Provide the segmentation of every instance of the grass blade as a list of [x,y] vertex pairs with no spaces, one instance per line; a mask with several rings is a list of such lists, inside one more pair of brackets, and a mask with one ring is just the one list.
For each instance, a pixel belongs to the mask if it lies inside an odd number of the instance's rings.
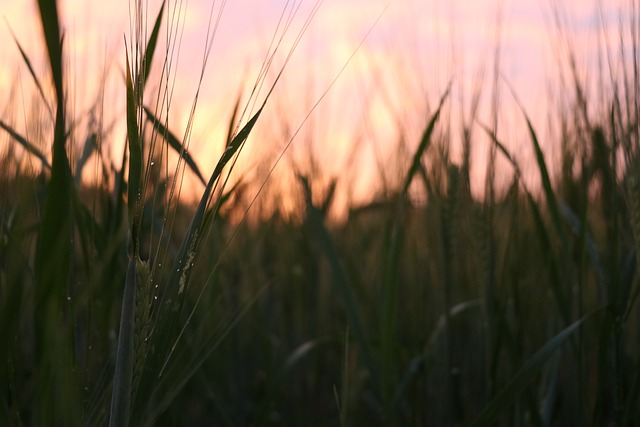
[[387,225],[385,232],[383,255],[382,284],[382,300],[380,342],[381,388],[381,394],[386,407],[387,416],[392,415],[389,413],[396,375],[395,368],[395,362],[398,356],[397,335],[398,314],[400,297],[399,270],[401,270],[402,252],[404,241],[405,224],[404,205],[405,198],[399,198],[395,214],[392,219]]
[[494,399],[481,413],[471,425],[476,427],[493,425],[502,411],[509,407],[534,379],[552,354],[556,352],[579,328],[584,322],[603,309],[599,309],[588,314],[564,329],[545,343],[522,367],[502,390],[499,391]]
[[189,229],[180,249],[169,283],[178,283],[179,287],[175,289],[179,295],[184,292],[184,288],[189,280],[191,272],[191,266],[189,260],[193,258],[193,253],[202,236],[202,230],[206,213],[214,187],[225,166],[246,140],[258,119],[264,106],[247,122],[247,123],[231,142],[220,158],[210,178],[206,188],[192,219]]
[[39,10],[46,44],[48,52],[48,58],[50,63],[52,75],[58,103],[58,115],[61,110],[60,106],[63,105],[64,94],[63,89],[62,52],[62,43],[59,25],[59,17],[57,7],[57,2],[54,0],[38,0]]
[[126,107],[127,133],[129,153],[128,201],[129,222],[131,230],[132,254],[138,254],[138,228],[140,220],[140,215],[142,198],[141,191],[141,178],[143,167],[143,158],[138,125],[136,112],[137,108],[137,101],[134,90],[131,75],[128,53],[126,53]]
[[299,179],[303,187],[305,195],[307,211],[307,217],[314,229],[318,240],[329,262],[332,273],[334,278],[333,283],[343,303],[349,324],[349,329],[353,331],[357,342],[368,370],[373,379],[375,385],[379,390],[380,382],[380,378],[377,365],[374,360],[373,355],[368,339],[366,338],[364,325],[360,313],[354,293],[348,282],[348,278],[347,274],[339,260],[338,255],[333,243],[331,236],[322,221],[319,210],[313,205],[310,186],[308,182],[307,178],[300,176]]
[[[264,286],[238,309],[223,325],[218,325],[220,330],[219,334],[210,336],[205,343],[198,347],[197,351],[182,352],[188,358],[187,362],[183,364],[174,364],[168,369],[177,371],[176,377],[172,376],[170,372],[160,378],[158,384],[156,384],[157,388],[165,391],[165,395],[160,397],[150,416],[149,425],[155,425],[154,422],[161,413],[167,409],[174,400],[198,371],[204,363],[237,326],[240,321],[247,315],[249,311],[262,296],[268,287]],[[177,378],[177,381],[166,380],[168,378]]]
[[132,392],[134,345],[134,325],[135,303],[136,273],[136,257],[131,257],[128,264],[122,306],[116,361],[111,403],[109,427],[127,427],[129,422]]
[[[59,26],[57,4],[55,0],[39,0],[38,4],[57,102],[52,149],[53,154],[51,176],[46,191],[36,256],[35,346],[38,417],[41,424],[79,425],[80,407],[74,403],[79,399],[73,362],[73,343],[65,310],[65,303],[72,277],[73,231],[72,195],[74,190],[70,167],[66,151],[66,122],[62,62],[62,44]],[[65,396],[60,405],[59,396]]]
[[553,294],[560,313],[565,324],[569,324],[570,320],[570,313],[569,309],[568,298],[562,286],[562,280],[560,276],[560,269],[556,257],[553,256],[553,250],[550,237],[538,204],[531,193],[520,179],[521,177],[520,169],[516,161],[506,148],[497,138],[495,134],[487,127],[483,125],[483,127],[492,141],[505,156],[509,162],[513,165],[517,178],[523,185],[533,216],[535,228],[542,248],[542,252],[546,254],[546,258],[549,269],[550,282]]
[[19,42],[16,37],[12,29],[10,27],[10,31],[13,38],[28,69],[32,77],[40,95],[49,113],[51,118],[53,119],[54,115],[50,105],[47,101],[43,90],[39,80],[36,75],[30,60]]
[[[218,162],[211,176],[190,223],[188,230],[178,252],[168,281],[168,285],[161,293],[158,310],[154,317],[154,323],[150,348],[154,348],[153,360],[156,365],[146,370],[157,377],[163,377],[182,334],[177,334],[177,327],[184,299],[194,265],[194,260],[197,247],[204,234],[205,228],[212,216],[208,208],[215,185],[225,166],[246,140],[256,123],[266,103],[266,99],[262,106],[237,134],[232,140]],[[141,387],[153,387],[152,383],[148,381],[141,381]]]
[[235,131],[237,130],[236,120],[237,120],[240,108],[240,104],[242,97],[241,92],[237,97],[232,114],[230,119],[228,128],[227,137],[225,141],[225,150],[229,146],[233,139]]
[[92,132],[85,140],[81,156],[77,159],[75,169],[75,175],[76,185],[80,186],[82,179],[82,172],[87,162],[91,156],[97,149],[97,136],[95,132]]
[[551,215],[554,226],[558,235],[562,240],[563,245],[567,245],[564,237],[564,229],[562,225],[563,222],[558,202],[552,187],[545,159],[538,140],[536,133],[530,120],[519,100],[515,95],[515,91],[509,86],[517,104],[523,115],[526,122],[530,137],[533,146],[545,196]]
[[144,106],[144,110],[150,123],[152,124],[159,134],[161,134],[171,147],[175,150],[178,155],[181,155],[187,164],[196,175],[201,182],[206,186],[207,183],[200,171],[192,156],[184,149],[182,144],[174,134],[166,127],[160,121],[153,113],[153,112]]
[[147,42],[147,46],[143,58],[143,67],[140,71],[135,80],[135,85],[136,89],[142,91],[148,79],[150,73],[152,62],[156,47],[166,1],[163,1],[159,12],[156,18],[152,32]]
[[422,156],[430,144],[432,134],[444,103],[449,94],[452,82],[450,82],[445,92],[441,98],[437,109],[431,118],[424,132],[419,145],[415,153],[414,154],[412,163],[406,177],[403,189],[403,193],[406,194],[411,183],[420,166]]
[[521,172],[519,166],[513,157],[504,145],[500,142],[495,134],[487,125],[481,124],[482,129],[483,128],[494,144],[501,152],[513,167],[515,172],[518,179],[519,180],[521,176]]
[[47,158],[40,150],[14,130],[14,129],[0,119],[0,127],[10,134],[11,137],[15,140],[28,152],[32,154],[37,157],[45,168],[51,170],[51,166],[49,163]]
[[562,238],[564,235],[564,230],[562,226],[562,222],[558,202],[550,182],[550,179],[543,153],[541,149],[535,132],[529,118],[523,110],[529,131],[531,140],[535,149],[536,159],[539,168],[544,191],[547,203],[549,207],[554,225],[558,234]]

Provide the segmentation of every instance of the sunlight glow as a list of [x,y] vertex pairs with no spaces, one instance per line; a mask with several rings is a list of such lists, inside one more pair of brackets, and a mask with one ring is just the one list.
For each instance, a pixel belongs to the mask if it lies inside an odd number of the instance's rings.
[[[260,136],[281,148],[273,121],[284,122],[295,131],[369,31],[373,30],[307,124],[315,127],[297,141],[290,155],[299,159],[299,152],[316,151],[321,170],[330,175],[353,165],[352,140],[365,138],[359,153],[355,154],[360,170],[368,169],[367,177],[382,173],[369,150],[391,159],[399,138],[406,139],[408,153],[417,142],[429,113],[452,78],[454,83],[448,114],[453,124],[463,121],[460,112],[468,116],[474,90],[482,88],[478,122],[491,123],[491,94],[494,78],[494,53],[499,46],[498,70],[499,101],[503,109],[502,132],[516,132],[509,145],[520,159],[526,159],[530,150],[516,145],[527,136],[521,118],[511,117],[515,104],[506,85],[510,83],[536,128],[542,133],[549,132],[549,105],[562,103],[568,52],[575,54],[577,70],[586,87],[596,89],[603,43],[601,33],[608,34],[609,49],[616,51],[620,42],[616,29],[620,19],[625,20],[626,2],[594,2],[589,8],[567,1],[555,4],[556,9],[531,1],[484,0],[475,2],[409,1],[396,2],[347,0],[326,0],[307,31],[273,96],[268,119],[259,123]],[[203,172],[208,175],[221,151],[231,111],[239,93],[247,100],[283,9],[292,5],[282,0],[259,1],[232,1],[226,5],[199,96],[199,104],[193,127],[191,147]],[[103,126],[113,126],[111,154],[117,162],[124,141],[123,38],[130,39],[129,8],[111,2],[60,0],[64,26],[70,101],[76,112],[86,112],[98,103],[104,103]],[[195,0],[187,3],[169,1],[168,20],[176,50],[166,44],[166,23],[160,51],[169,52],[171,102],[169,124],[176,134],[182,137],[197,88],[202,63],[211,2]],[[1,30],[6,43],[0,44],[0,90],[5,102],[17,80],[21,91],[10,104],[28,119],[33,84],[16,46],[11,40],[9,26],[29,57],[39,78],[46,82],[47,68],[33,5],[29,2],[5,2],[0,11],[6,23]],[[276,57],[265,84],[272,82],[313,2],[301,2],[299,14]],[[372,198],[375,185],[354,182],[360,202]],[[274,152],[249,146],[241,162],[242,169],[256,164],[255,152]],[[161,1],[147,2],[148,33]],[[452,158],[460,157],[459,130],[452,130]],[[157,90],[162,63],[157,59],[150,91]],[[483,167],[474,171],[476,180],[483,181]],[[481,158],[488,148],[473,147]],[[512,130],[510,120],[518,120],[517,131]],[[16,128],[24,130],[24,121],[17,120]],[[408,117],[425,117],[423,122]],[[372,28],[381,12],[381,21]]]

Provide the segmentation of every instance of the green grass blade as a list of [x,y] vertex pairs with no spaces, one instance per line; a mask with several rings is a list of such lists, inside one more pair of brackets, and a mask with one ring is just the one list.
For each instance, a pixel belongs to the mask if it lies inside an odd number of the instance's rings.
[[159,12],[156,18],[152,32],[147,42],[147,46],[143,58],[143,67],[140,71],[135,80],[135,85],[136,89],[142,91],[148,79],[150,73],[152,62],[156,47],[166,1],[163,1]]
[[85,140],[81,156],[77,159],[75,169],[75,175],[76,185],[80,186],[82,179],[82,172],[87,162],[91,156],[96,150],[97,137],[96,133],[90,133]]
[[240,104],[242,97],[241,93],[237,97],[231,117],[229,123],[226,141],[225,142],[225,149],[230,145],[233,139],[236,128],[236,120],[237,120],[240,108]]
[[208,207],[213,189],[225,166],[246,140],[256,123],[266,103],[266,99],[262,106],[236,135],[220,158],[211,176],[190,223],[188,230],[178,252],[169,278],[168,285],[160,297],[160,304],[159,311],[155,317],[155,324],[153,334],[156,354],[154,358],[160,365],[156,371],[162,376],[177,345],[179,338],[176,328],[186,292],[193,269],[196,250],[205,230],[208,216]]
[[132,81],[128,53],[126,53],[126,107],[127,133],[129,153],[128,197],[128,206],[129,222],[131,230],[132,254],[137,254],[138,246],[138,228],[140,220],[140,215],[142,199],[141,190],[141,178],[143,167],[143,160],[142,149],[137,119],[137,102]]
[[[636,254],[636,265],[640,267],[640,185],[636,177],[632,177],[627,180],[626,190],[627,196],[627,204],[629,209],[631,226],[632,231],[635,242]],[[618,287],[613,290],[612,303],[616,313],[626,319],[631,311],[640,291],[640,286],[635,282],[635,292],[632,288],[634,282],[630,282],[620,283]]]
[[395,365],[398,355],[398,348],[397,344],[398,338],[398,317],[400,294],[398,277],[401,270],[402,254],[405,228],[404,219],[404,198],[399,198],[397,209],[393,218],[388,224],[385,233],[385,238],[383,251],[382,290],[382,302],[380,336],[381,356],[380,354],[381,390],[383,399],[388,411],[395,386],[394,382],[396,378]]
[[442,97],[441,97],[438,108],[431,118],[424,132],[418,147],[414,154],[411,166],[407,174],[403,188],[403,194],[407,194],[410,185],[421,164],[421,158],[431,142],[431,136],[432,134],[438,119],[443,105],[449,94],[451,86],[451,81]]
[[111,403],[109,425],[112,427],[127,426],[131,416],[134,359],[134,341],[137,265],[139,250],[139,227],[142,208],[141,179],[143,167],[143,158],[137,116],[139,95],[134,87],[131,75],[131,69],[127,50],[125,47],[126,61],[126,107],[127,135],[129,158],[128,194],[127,198],[130,233],[130,254],[125,283],[120,320],[120,325]]
[[560,313],[565,324],[569,324],[570,320],[570,306],[560,278],[560,272],[557,259],[553,254],[553,250],[551,240],[538,205],[529,191],[525,191],[532,210],[535,228],[540,242],[542,246],[542,251],[548,264],[549,269],[550,283],[554,297]]
[[622,425],[624,426],[631,427],[633,424],[634,415],[634,411],[637,412],[639,397],[640,399],[640,357],[636,358],[635,367],[636,367],[635,372],[630,391],[627,397],[627,401],[625,402],[625,406]]
[[535,132],[529,118],[524,110],[520,106],[526,120],[531,140],[534,147],[536,158],[540,173],[543,187],[546,199],[552,218],[555,227],[559,237],[563,238],[564,234],[559,206],[558,202],[553,189],[551,183],[543,152],[542,151]]
[[[59,16],[56,0],[38,0],[39,10],[50,64],[59,108],[63,103],[64,96],[63,87],[62,54],[62,42],[59,24]],[[60,107],[57,112],[60,113]]]
[[43,91],[42,86],[34,70],[30,60],[28,56],[17,39],[12,29],[10,29],[11,34],[29,71],[32,77],[40,95],[49,113],[51,118],[53,119],[54,115],[50,105],[47,101]]
[[599,309],[588,314],[564,329],[545,343],[522,367],[514,376],[504,388],[499,391],[494,399],[480,414],[471,425],[477,427],[494,425],[501,413],[505,410],[520,396],[536,377],[551,355],[561,348],[564,343],[573,335],[586,320],[592,317],[603,309]]
[[183,149],[183,145],[173,133],[161,123],[161,122],[147,107],[143,107],[149,121],[157,131],[168,143],[175,151],[179,155],[181,155],[187,164],[196,175],[201,182],[206,186],[207,183],[200,171],[192,156],[188,152]]
[[376,387],[379,389],[380,385],[380,377],[378,367],[374,360],[372,351],[368,340],[365,333],[364,324],[361,317],[356,298],[349,283],[348,276],[344,268],[341,263],[332,239],[328,231],[323,223],[321,215],[318,208],[313,205],[310,187],[308,181],[305,177],[299,177],[304,190],[307,210],[307,217],[316,233],[316,236],[329,262],[331,271],[333,275],[333,284],[344,306],[350,329],[354,334],[366,366],[371,376]]
[[203,219],[203,223],[202,227],[205,230],[212,224],[218,213],[226,203],[228,203],[232,195],[240,190],[245,186],[241,180],[234,184],[231,188],[224,193],[220,195],[214,206],[206,210],[205,215]]
[[483,128],[494,144],[501,152],[513,167],[516,173],[518,180],[520,179],[521,175],[519,166],[513,157],[507,149],[498,139],[494,132],[487,126],[483,124],[479,124]]
[[441,315],[436,323],[436,327],[431,333],[429,338],[425,345],[421,354],[412,358],[406,368],[404,373],[395,390],[393,400],[391,404],[391,408],[398,408],[406,398],[410,386],[413,382],[417,381],[421,372],[424,372],[425,367],[433,363],[433,357],[437,347],[437,343],[445,331],[448,317],[450,320],[467,313],[471,309],[482,308],[482,301],[478,300],[469,300],[457,304],[450,308],[447,313]]
[[131,257],[129,260],[126,277],[122,305],[118,343],[111,404],[109,426],[112,427],[126,427],[129,423],[132,393],[132,387],[134,356],[134,326],[136,275],[136,264],[137,258]]
[[[539,206],[526,186],[522,182],[533,215],[534,223],[538,238],[542,247],[542,252],[546,255],[546,259],[549,270],[550,283],[554,297],[560,313],[565,324],[569,324],[570,320],[570,314],[568,300],[562,284],[562,280],[560,276],[560,270],[557,259],[553,255],[553,250],[549,233],[543,219]],[[521,176],[520,169],[516,161],[503,144],[499,141],[494,133],[488,127],[482,126],[492,141],[505,156],[514,167],[517,179],[520,180]]]
[[[51,177],[47,186],[36,254],[35,320],[36,394],[37,415],[40,424],[78,425],[80,416],[79,395],[73,361],[73,342],[65,306],[72,277],[73,239],[73,223],[72,204],[74,188],[66,150],[65,113],[62,61],[62,44],[59,26],[57,4],[54,0],[39,0],[38,5],[57,99],[53,140]],[[61,401],[58,396],[66,396]]]
[[61,51],[58,40],[59,35],[51,33],[58,29],[56,5],[54,1],[41,1],[39,2],[47,44],[49,48],[52,71],[58,97],[58,108],[56,115],[53,145],[53,155],[51,179],[48,186],[41,226],[37,274],[38,280],[44,294],[42,299],[47,299],[52,294],[61,297],[65,293],[70,277],[71,247],[70,241],[72,229],[71,220],[71,200],[70,195],[73,188],[71,184],[71,173],[66,151],[65,124],[65,118],[63,100],[61,65]]
[[558,235],[562,240],[563,245],[566,245],[564,229],[562,225],[563,221],[561,215],[558,202],[553,189],[543,153],[540,146],[537,136],[529,117],[518,99],[515,95],[515,91],[509,86],[515,100],[525,119],[530,138],[532,142],[545,196],[554,226]]
[[598,286],[604,293],[605,289],[605,269],[600,259],[600,251],[592,235],[587,229],[587,224],[585,211],[581,213],[581,218],[578,218],[568,205],[564,204],[560,205],[561,212],[566,223],[570,226],[571,230],[575,236],[583,240],[584,249],[588,258],[592,265],[596,274],[596,281]]
[[183,286],[188,283],[191,272],[191,266],[187,260],[193,257],[192,253],[195,249],[202,235],[202,230],[207,209],[213,189],[225,166],[246,140],[262,112],[262,107],[232,140],[229,145],[220,158],[211,176],[192,219],[189,229],[178,254],[177,260],[170,279],[170,283],[174,284],[179,282],[180,286],[176,290],[180,295],[184,290]]
[[0,127],[2,128],[28,152],[32,154],[37,157],[45,168],[51,170],[51,166],[48,161],[47,157],[36,147],[25,138],[18,133],[10,126],[0,119]]
[[436,345],[439,338],[445,333],[446,329],[447,317],[450,320],[455,318],[465,313],[471,309],[482,307],[482,300],[470,300],[455,304],[439,317],[435,327],[425,345],[423,352],[426,361],[430,361],[436,350]]
[[261,114],[266,104],[266,99],[261,107],[229,143],[219,160],[210,178],[207,188],[210,188],[220,175],[222,171],[231,158],[235,155],[247,139]]
[[186,363],[175,363],[170,366],[167,373],[159,378],[155,391],[161,390],[164,394],[157,392],[158,402],[154,406],[153,411],[149,418],[149,425],[154,425],[153,423],[160,414],[167,409],[202,366],[205,362],[220,345],[231,333],[242,319],[248,314],[250,310],[262,296],[268,286],[264,286],[254,295],[247,301],[241,305],[236,313],[227,320],[225,324],[219,326],[220,332],[207,338],[206,342],[198,346],[197,351],[186,351],[181,353],[187,358]]
[[254,425],[268,425],[269,416],[273,413],[275,403],[285,390],[285,381],[292,370],[301,360],[305,358],[318,347],[319,343],[317,340],[309,340],[300,345],[292,352],[288,355],[282,365],[269,382],[269,386],[266,391],[256,415]]

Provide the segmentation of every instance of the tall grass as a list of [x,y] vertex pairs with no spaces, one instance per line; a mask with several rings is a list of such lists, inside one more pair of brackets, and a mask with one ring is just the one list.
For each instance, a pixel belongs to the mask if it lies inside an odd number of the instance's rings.
[[[611,77],[614,90],[605,100],[591,100],[573,67],[573,109],[561,118],[565,131],[556,137],[562,160],[558,168],[543,149],[540,134],[512,90],[508,107],[520,112],[539,182],[524,181],[522,168],[502,135],[498,113],[487,127],[477,108],[481,90],[472,98],[470,119],[462,125],[463,149],[460,163],[450,159],[452,81],[426,116],[423,131],[405,161],[397,184],[368,206],[348,206],[348,218],[337,222],[329,216],[343,181],[339,178],[322,187],[323,177],[298,169],[294,189],[302,209],[289,215],[276,209],[253,221],[232,222],[257,200],[245,195],[254,183],[267,196],[270,182],[228,184],[236,161],[260,119],[282,71],[258,98],[281,39],[278,32],[244,111],[240,98],[232,105],[228,136],[210,176],[203,175],[188,148],[198,95],[182,137],[167,125],[170,58],[162,58],[162,27],[175,36],[175,23],[166,24],[171,5],[165,2],[147,18],[145,5],[138,1],[125,53],[122,92],[126,97],[126,141],[123,161],[118,166],[101,150],[110,140],[97,129],[81,136],[65,100],[64,44],[55,0],[38,2],[48,61],[50,85],[34,71],[28,53],[15,42],[51,123],[46,142],[53,154],[20,132],[9,116],[0,118],[8,142],[0,174],[0,343],[1,425],[574,425],[638,425],[640,380],[639,316],[640,210],[637,55],[619,54],[627,74]],[[483,197],[471,197],[471,168],[478,165],[471,149],[486,138],[489,143],[489,175]],[[185,174],[193,174],[204,190],[192,206],[178,199]],[[93,185],[79,178],[92,153],[103,184]],[[507,188],[497,189],[498,163],[506,159]],[[153,79],[152,67],[161,74],[158,92],[151,101],[147,83]],[[29,170],[19,159],[17,152],[24,151],[38,167]],[[604,116],[594,113],[590,103],[604,103]],[[280,29],[288,30],[292,20],[285,11]],[[628,27],[637,34],[637,16],[632,16]],[[148,18],[154,24],[148,36],[143,29]]]
[[[184,344],[187,325],[206,287],[190,291],[191,278],[201,247],[228,196],[223,192],[238,155],[257,121],[279,77],[270,85],[257,110],[242,127],[235,108],[225,149],[208,181],[204,180],[188,150],[189,125],[181,142],[157,116],[162,104],[149,108],[145,93],[167,4],[161,4],[148,39],[144,38],[147,6],[140,0],[133,5],[131,50],[125,45],[126,150],[120,170],[114,169],[112,195],[94,189],[94,204],[103,212],[91,211],[81,198],[82,169],[95,146],[96,134],[88,135],[83,154],[73,172],[68,154],[72,119],[67,116],[63,39],[56,0],[38,2],[54,93],[52,148],[52,164],[38,148],[3,120],[2,127],[22,148],[42,161],[44,182],[34,199],[43,206],[33,213],[37,232],[20,230],[23,225],[12,221],[16,210],[7,209],[2,228],[7,251],[3,261],[3,278],[10,279],[3,287],[7,329],[2,333],[7,350],[7,368],[3,376],[10,384],[4,407],[9,424],[99,425],[107,421],[114,426],[153,424],[161,416],[208,356],[236,318],[218,322],[219,332],[200,330],[196,343]],[[185,163],[206,186],[178,247],[168,238],[178,228],[175,222],[178,204],[174,200],[176,188],[180,187]],[[169,197],[161,196],[162,186],[153,170],[171,166],[163,148],[156,149],[159,140],[178,154],[174,175],[163,178],[171,181]],[[249,103],[254,103],[280,43],[275,37]],[[15,40],[45,105],[49,101],[25,51]],[[25,327],[35,336],[24,348],[11,349]],[[23,277],[10,261],[16,256],[26,262],[33,277]],[[30,199],[18,196],[16,208],[29,209]],[[286,32],[296,14],[296,10],[281,22]],[[24,351],[36,360],[12,360]],[[15,381],[15,374],[33,376],[29,382]],[[30,256],[31,234],[36,237],[35,256]],[[162,75],[170,73],[170,58],[165,58]],[[161,86],[160,95],[168,96],[168,78]],[[157,222],[163,223],[159,237],[153,238]],[[159,209],[155,208],[156,200],[169,201]],[[190,117],[191,124],[196,110],[197,94]],[[23,320],[24,309],[34,317]],[[148,119],[151,134],[144,130]],[[19,166],[15,176],[23,177]],[[242,302],[238,316],[245,310]],[[207,60],[203,60],[203,75]]]

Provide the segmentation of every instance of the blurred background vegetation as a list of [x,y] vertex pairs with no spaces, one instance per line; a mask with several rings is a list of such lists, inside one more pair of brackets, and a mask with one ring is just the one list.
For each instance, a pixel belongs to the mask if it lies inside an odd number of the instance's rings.
[[[270,95],[251,98],[257,107],[244,111],[239,99],[232,112],[225,149],[210,177],[202,176],[185,143],[167,127],[168,106],[144,92],[151,66],[163,67],[155,47],[166,12],[164,6],[150,18],[157,26],[128,45],[125,75],[127,143],[123,159],[118,163],[109,149],[112,133],[100,121],[100,105],[76,118],[65,101],[64,51],[55,0],[38,2],[50,73],[41,77],[30,65],[29,53],[19,49],[36,88],[26,134],[16,131],[19,112],[7,105],[0,120],[2,148],[0,159],[0,425],[9,425],[317,425],[502,425],[507,426],[640,425],[640,312],[637,305],[640,210],[638,4],[619,30],[631,32],[634,43],[620,52],[606,52],[622,73],[607,73],[611,90],[589,98],[569,51],[570,93],[562,95],[569,108],[559,111],[549,106],[559,124],[551,142],[557,162],[545,157],[538,135],[514,93],[508,105],[522,117],[537,179],[526,180],[500,129],[498,107],[487,119],[476,114],[480,95],[498,99],[498,88],[509,89],[508,82],[494,84],[488,96],[475,89],[468,107],[449,96],[454,79],[429,109],[419,140],[397,142],[399,156],[380,166],[382,182],[371,204],[336,203],[336,192],[349,176],[327,177],[314,161],[305,166],[290,162],[286,194],[278,181],[228,177]],[[197,204],[179,199],[185,176],[202,183],[204,190]],[[472,192],[471,165],[487,169],[482,192]],[[480,140],[489,141],[489,154],[480,166],[471,149]],[[461,135],[462,156],[455,161],[450,154],[453,134]],[[454,123],[447,111],[452,108],[468,109],[467,119]],[[396,178],[389,181],[384,169],[391,168]]]

